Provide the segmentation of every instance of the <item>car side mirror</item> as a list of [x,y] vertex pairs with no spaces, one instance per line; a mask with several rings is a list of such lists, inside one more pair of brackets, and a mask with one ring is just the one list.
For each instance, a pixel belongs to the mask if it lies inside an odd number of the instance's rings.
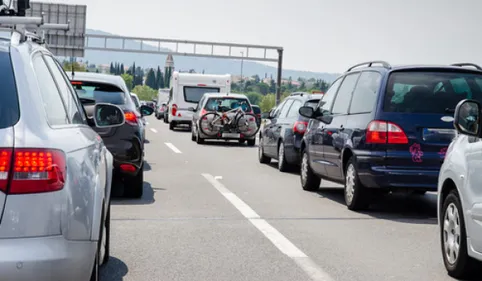
[[195,108],[191,107],[190,108],[189,106],[188,111],[195,112],[196,111]]
[[480,123],[481,106],[479,102],[474,100],[465,99],[459,102],[455,110],[454,119],[454,126],[459,133],[471,136],[481,137],[481,121]]
[[144,105],[143,104],[140,108],[140,112],[142,116],[149,116],[153,114],[154,110],[152,107]]
[[96,127],[101,128],[109,128],[121,126],[125,123],[125,118],[123,110],[117,106],[112,104],[103,103],[99,103],[94,106],[94,112],[93,116],[94,122]]
[[261,114],[261,119],[270,119],[270,112],[266,112],[264,113]]
[[308,106],[302,106],[304,107],[300,107],[299,112],[300,115],[307,118],[313,118],[314,116],[314,109],[312,107]]

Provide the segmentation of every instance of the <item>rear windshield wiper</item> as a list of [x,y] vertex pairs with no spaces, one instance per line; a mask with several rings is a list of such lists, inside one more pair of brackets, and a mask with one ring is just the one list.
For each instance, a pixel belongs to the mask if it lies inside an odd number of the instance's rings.
[[446,108],[445,111],[445,113],[453,113],[451,114],[455,113],[455,109]]

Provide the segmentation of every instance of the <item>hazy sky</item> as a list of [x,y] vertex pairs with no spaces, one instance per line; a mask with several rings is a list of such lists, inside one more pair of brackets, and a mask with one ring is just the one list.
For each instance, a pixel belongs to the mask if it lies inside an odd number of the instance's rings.
[[59,2],[71,4],[87,4],[87,27],[126,36],[152,37],[282,46],[285,50],[284,67],[291,69],[327,72],[342,72],[351,65],[362,61],[383,59],[393,64],[409,64],[413,63],[442,64],[457,62],[473,62],[482,64],[482,36],[480,36],[482,24],[482,0],[476,0],[276,0],[114,0],[43,0],[43,2]]

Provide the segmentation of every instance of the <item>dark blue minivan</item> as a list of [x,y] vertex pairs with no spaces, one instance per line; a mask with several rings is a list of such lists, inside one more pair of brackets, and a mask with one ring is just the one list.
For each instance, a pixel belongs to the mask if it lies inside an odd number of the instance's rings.
[[302,144],[301,183],[304,190],[318,190],[322,178],[345,185],[345,202],[350,210],[360,210],[369,207],[372,195],[377,191],[388,191],[407,190],[422,194],[428,191],[436,191],[438,174],[448,146],[456,134],[453,125],[453,113],[458,102],[464,99],[474,99],[482,101],[482,68],[476,65],[466,63],[447,66],[403,66],[393,67],[382,61],[373,61],[354,66],[336,80],[315,109],[311,107],[300,107],[300,114],[310,119]]

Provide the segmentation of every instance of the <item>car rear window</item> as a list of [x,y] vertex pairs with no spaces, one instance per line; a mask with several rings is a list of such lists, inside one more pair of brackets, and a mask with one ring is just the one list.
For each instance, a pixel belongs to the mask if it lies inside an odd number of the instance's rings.
[[109,103],[117,105],[122,105],[126,104],[125,93],[121,89],[114,85],[103,83],[96,82],[76,81],[71,82],[79,97],[80,98],[94,99],[96,103]]
[[205,110],[209,111],[213,111],[224,112],[235,109],[239,107],[241,107],[244,111],[248,112],[251,111],[251,107],[249,103],[248,99],[238,98],[233,98],[221,97],[219,98],[209,98],[206,103],[204,107]]
[[0,129],[10,127],[14,125],[18,122],[20,115],[18,100],[18,96],[16,86],[15,78],[11,62],[10,56],[8,52],[0,51],[0,86],[1,90],[0,97]]
[[309,106],[313,108],[314,109],[316,109],[317,106],[320,101],[320,99],[312,99],[314,100],[310,100],[306,102],[304,106]]
[[384,112],[390,112],[413,113],[433,113],[442,114],[453,113],[458,102],[464,99],[475,99],[482,102],[482,75],[468,72],[433,72],[411,71],[409,72],[395,72],[390,75],[384,101]]
[[186,102],[194,103],[198,103],[202,97],[205,93],[218,93],[220,92],[220,88],[210,87],[201,87],[185,86],[183,87],[184,93],[184,97]]

